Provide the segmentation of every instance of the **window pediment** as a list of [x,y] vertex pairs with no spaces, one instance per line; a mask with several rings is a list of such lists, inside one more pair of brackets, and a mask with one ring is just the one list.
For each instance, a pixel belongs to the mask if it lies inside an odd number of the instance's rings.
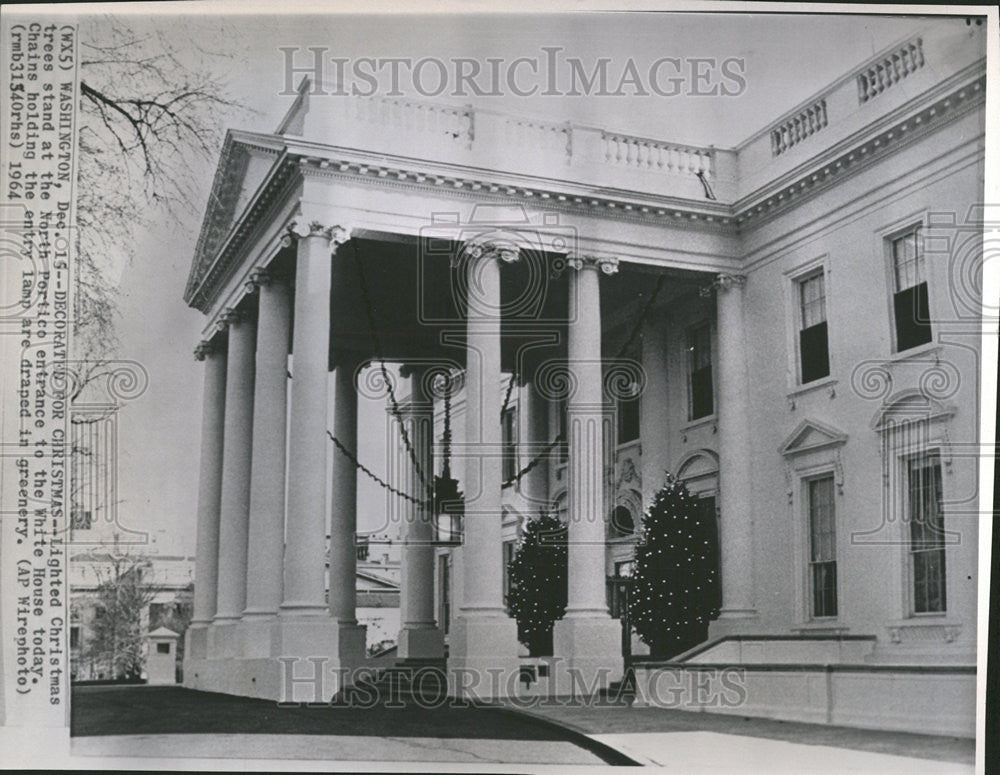
[[873,429],[879,432],[889,431],[901,424],[922,421],[930,422],[948,419],[955,414],[956,408],[940,401],[916,389],[903,391],[888,399],[875,415],[871,424]]
[[839,447],[847,441],[848,435],[833,427],[817,421],[808,419],[802,421],[779,448],[779,452],[786,457],[790,457],[823,449]]

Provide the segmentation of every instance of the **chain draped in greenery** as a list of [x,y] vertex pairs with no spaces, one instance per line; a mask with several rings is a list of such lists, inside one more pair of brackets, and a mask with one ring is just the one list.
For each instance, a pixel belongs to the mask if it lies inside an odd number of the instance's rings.
[[[348,449],[328,430],[328,435],[337,448],[362,472],[384,489],[409,501],[424,507],[434,506],[433,486],[429,484],[417,458],[404,424],[398,402],[382,355],[381,344],[375,324],[374,310],[361,260],[358,253],[356,240],[351,240],[353,257],[356,265],[370,334],[375,350],[375,354],[390,401],[392,415],[399,424],[404,445],[421,482],[431,494],[427,500],[421,500],[401,491],[379,477],[359,461],[354,453]],[[634,343],[651,308],[665,284],[666,275],[661,274],[653,291],[647,300],[628,338],[618,352],[616,360],[621,359]],[[500,485],[502,489],[509,489],[544,461],[558,445],[567,441],[561,432],[526,465]],[[450,404],[451,376],[447,375],[445,390],[445,428],[442,436],[445,478],[450,476],[450,447],[451,443]],[[501,419],[508,408],[514,386],[519,376],[514,372],[510,377],[501,410]]]

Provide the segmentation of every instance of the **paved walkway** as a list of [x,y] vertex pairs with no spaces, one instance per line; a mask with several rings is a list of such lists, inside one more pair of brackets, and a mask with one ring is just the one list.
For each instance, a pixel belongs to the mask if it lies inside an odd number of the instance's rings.
[[71,708],[72,752],[81,756],[220,758],[243,760],[262,758],[342,761],[496,763],[591,765],[608,763],[608,757],[600,755],[602,749],[579,734],[490,707],[312,707],[280,707],[274,702],[190,690],[177,687],[74,687]]
[[773,773],[777,775],[805,773],[866,773],[890,775],[973,773],[976,744],[971,739],[869,730],[663,708],[616,706],[593,707],[547,705],[524,711],[541,719],[566,725],[645,764],[662,766],[669,773]]

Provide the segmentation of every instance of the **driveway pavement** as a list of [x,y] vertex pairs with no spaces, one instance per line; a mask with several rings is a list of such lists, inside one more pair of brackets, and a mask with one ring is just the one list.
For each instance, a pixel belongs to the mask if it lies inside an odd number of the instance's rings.
[[890,775],[971,773],[974,768],[975,744],[973,739],[870,730],[673,709],[619,705],[592,706],[547,703],[524,712],[585,734],[645,764],[663,766],[665,772],[698,775],[705,773],[773,773],[777,775],[805,773],[866,773]]
[[165,757],[247,759],[305,759],[334,761],[523,763],[575,765],[621,763],[626,760],[581,734],[494,707],[420,707],[414,704],[403,707],[280,707],[274,702],[190,690],[179,687],[74,687],[71,708],[72,752],[80,756]]

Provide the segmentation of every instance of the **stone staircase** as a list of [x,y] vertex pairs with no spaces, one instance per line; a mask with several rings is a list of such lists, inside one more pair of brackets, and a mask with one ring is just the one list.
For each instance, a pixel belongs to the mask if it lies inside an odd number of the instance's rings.
[[636,695],[635,686],[635,674],[633,668],[628,664],[622,679],[610,683],[608,687],[600,689],[598,693],[601,705],[622,706],[632,706]]
[[342,690],[334,700],[334,704],[361,707],[403,707],[414,705],[425,707],[439,707],[447,702],[448,692],[446,660],[442,659],[406,659],[397,661],[393,666],[373,669],[370,676],[360,679],[353,685]]

